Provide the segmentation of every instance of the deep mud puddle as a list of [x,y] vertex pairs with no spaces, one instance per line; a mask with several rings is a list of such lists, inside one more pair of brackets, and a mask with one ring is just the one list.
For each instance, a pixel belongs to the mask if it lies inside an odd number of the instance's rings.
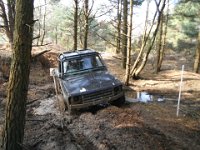
[[153,102],[162,102],[166,100],[167,98],[162,95],[155,94],[151,94],[147,92],[135,92],[134,94],[130,94],[133,96],[129,97],[126,97],[126,101],[131,103],[140,102],[146,103]]

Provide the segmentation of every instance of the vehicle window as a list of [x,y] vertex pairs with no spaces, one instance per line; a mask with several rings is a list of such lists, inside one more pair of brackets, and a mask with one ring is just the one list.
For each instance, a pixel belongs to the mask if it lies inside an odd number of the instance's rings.
[[67,73],[67,66],[68,62],[64,61],[66,62],[63,62],[63,72],[66,73]]
[[93,68],[92,59],[91,57],[84,57],[84,59],[83,57],[81,61],[82,63],[82,69],[86,69]]
[[80,69],[88,69],[97,68],[103,66],[104,66],[99,56],[93,55],[95,56],[87,56],[82,58],[81,60],[82,64],[82,68]]
[[103,66],[104,66],[99,56],[93,55],[89,56],[80,57],[64,61],[63,64],[63,71],[65,74],[76,73],[83,71],[85,71],[93,69],[99,68]]
[[79,64],[79,60],[76,59],[74,60],[65,61],[63,64],[63,69],[64,73],[75,72],[79,70],[80,66]]
[[103,66],[103,63],[101,61],[99,56],[96,56],[96,60],[97,66]]

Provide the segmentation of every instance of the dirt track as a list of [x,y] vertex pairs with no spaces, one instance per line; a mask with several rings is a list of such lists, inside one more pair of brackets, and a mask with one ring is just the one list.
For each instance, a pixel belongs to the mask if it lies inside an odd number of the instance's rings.
[[[25,135],[25,139],[24,144],[27,149],[39,149],[46,150],[53,149],[57,150],[72,149],[100,149],[104,150],[109,149],[157,149],[200,149],[200,91],[199,87],[200,83],[200,75],[189,72],[183,72],[185,77],[181,107],[180,117],[176,118],[176,106],[178,94],[180,75],[180,71],[174,70],[166,70],[170,63],[164,64],[164,71],[157,75],[153,74],[150,67],[146,68],[141,80],[131,81],[131,87],[125,87],[127,97],[136,98],[136,94],[135,90],[148,92],[153,95],[153,100],[149,103],[143,103],[139,102],[135,103],[127,103],[121,107],[117,107],[109,105],[96,106],[91,108],[76,111],[71,118],[65,112],[63,120],[64,124],[62,129],[60,122],[60,115],[56,99],[52,80],[49,76],[48,68],[43,70],[44,66],[37,62],[32,67],[28,97],[27,112]],[[123,69],[112,69],[117,67],[120,63],[119,59],[110,55],[103,55],[110,70],[114,74],[123,81]],[[45,55],[53,62],[55,61],[55,54],[49,53]],[[173,69],[181,68],[179,63],[176,59],[169,62],[177,66]],[[5,98],[5,91],[1,87],[1,103]],[[164,101],[158,102],[157,100],[161,95]],[[2,126],[3,120],[3,115],[0,116],[0,123]],[[0,110],[2,114],[4,108],[2,104]],[[186,66],[190,64],[184,59]]]

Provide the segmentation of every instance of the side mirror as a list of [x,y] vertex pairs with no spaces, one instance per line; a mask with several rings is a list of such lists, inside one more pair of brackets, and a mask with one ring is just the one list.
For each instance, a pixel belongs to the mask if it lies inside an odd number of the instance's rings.
[[58,72],[57,68],[50,68],[50,76],[55,76],[59,77],[60,76]]

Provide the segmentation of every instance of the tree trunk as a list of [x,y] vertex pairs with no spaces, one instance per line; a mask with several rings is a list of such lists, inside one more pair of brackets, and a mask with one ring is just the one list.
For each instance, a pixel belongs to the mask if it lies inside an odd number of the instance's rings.
[[155,0],[157,7],[157,11],[159,14],[158,13],[158,18],[157,25],[152,38],[151,43],[147,50],[147,51],[143,56],[142,62],[141,63],[139,67],[134,69],[135,70],[130,70],[132,71],[131,74],[133,78],[138,78],[139,74],[143,69],[146,64],[149,54],[154,44],[155,40],[160,24],[161,15],[165,7],[165,4],[166,0],[164,0],[160,11],[159,8],[159,7],[161,0],[160,0],[158,4],[156,0]]
[[[38,33],[37,44],[35,45],[39,45],[41,33],[41,24],[39,19],[38,21]],[[38,7],[39,14],[41,17],[42,14],[41,5],[40,7]]]
[[123,1],[119,0],[118,0],[117,7],[117,43],[116,52],[118,55],[121,51],[121,17],[122,3],[121,2]]
[[[2,18],[3,22],[3,26],[1,27],[0,28],[6,29],[5,30],[7,38],[8,36],[9,42],[12,48],[13,39],[13,35],[14,27],[13,29],[14,23],[14,18],[12,18],[12,16],[14,17],[11,12],[13,11],[9,10],[8,10],[9,14],[9,16],[7,16],[7,11],[3,0],[0,0],[1,15],[0,16]],[[7,6],[8,8],[9,9],[14,8],[10,5],[12,4],[8,1],[8,6]],[[11,21],[9,20],[10,18],[11,20]],[[10,26],[11,25],[13,26]]]
[[[150,0],[148,0],[147,5],[146,16],[144,30],[142,41],[142,45],[141,47],[138,55],[136,61],[135,61],[130,73],[131,73],[132,77],[134,73],[137,68],[137,65],[138,67],[140,60],[141,62],[141,58],[147,42],[148,41],[151,30],[151,28],[148,34],[147,36],[147,26],[148,22],[149,8]],[[153,22],[154,24],[154,20],[155,20],[154,18]],[[152,25],[153,27],[153,24]]]
[[45,4],[44,9],[43,23],[43,30],[42,28],[43,32],[41,39],[41,45],[43,45],[45,36],[46,34],[46,15],[47,11],[46,13],[46,7],[47,3],[46,0],[43,1],[45,2],[44,6]]
[[161,52],[163,41],[163,13],[159,15],[161,15],[159,30],[159,34],[160,33],[158,37],[158,42],[157,55],[156,70],[155,70],[157,74],[160,70],[161,66],[159,66],[161,59],[161,55],[163,54],[160,54],[164,52]]
[[200,30],[198,34],[197,45],[195,57],[194,66],[194,72],[197,73],[198,73],[200,64]]
[[82,48],[87,49],[88,45],[87,46],[88,42],[88,37],[89,23],[88,25],[89,21],[89,0],[85,0],[84,9],[84,14],[85,18],[84,22],[85,20],[84,29],[84,47]]
[[14,28],[15,14],[15,0],[7,0],[8,12],[9,23],[10,33],[10,41],[12,41],[11,46],[13,42],[13,36]]
[[77,30],[78,26],[78,0],[74,0],[75,5],[74,10],[74,37],[73,35],[74,41],[74,50],[77,50],[77,32],[78,28]]
[[29,79],[30,66],[31,52],[32,46],[33,24],[33,0],[19,0],[16,4],[16,13],[15,28],[14,37],[13,56],[11,68],[9,81],[8,88],[7,102],[6,109],[6,117],[4,126],[3,141],[1,148],[5,150],[20,150],[24,149],[20,146],[23,142],[25,121],[27,95]]
[[123,26],[122,41],[122,56],[123,54],[122,63],[122,67],[125,68],[126,68],[126,63],[127,49],[127,29],[128,31],[127,26],[127,20],[128,14],[127,16],[128,10],[128,4],[127,0],[124,0],[123,3]]
[[132,23],[133,9],[133,1],[131,0],[130,3],[130,14],[129,19],[128,34],[128,47],[127,54],[126,69],[125,84],[125,85],[129,85],[130,71],[131,56],[131,41],[132,37],[131,39],[132,33]]
[[169,0],[167,2],[168,4],[167,9],[167,13],[165,19],[163,18],[161,18],[165,20],[165,27],[163,32],[164,32],[163,36],[163,40],[161,48],[160,53],[159,61],[157,65],[157,72],[161,70],[161,67],[164,55],[165,47],[166,43],[167,31],[168,24],[169,12]]

